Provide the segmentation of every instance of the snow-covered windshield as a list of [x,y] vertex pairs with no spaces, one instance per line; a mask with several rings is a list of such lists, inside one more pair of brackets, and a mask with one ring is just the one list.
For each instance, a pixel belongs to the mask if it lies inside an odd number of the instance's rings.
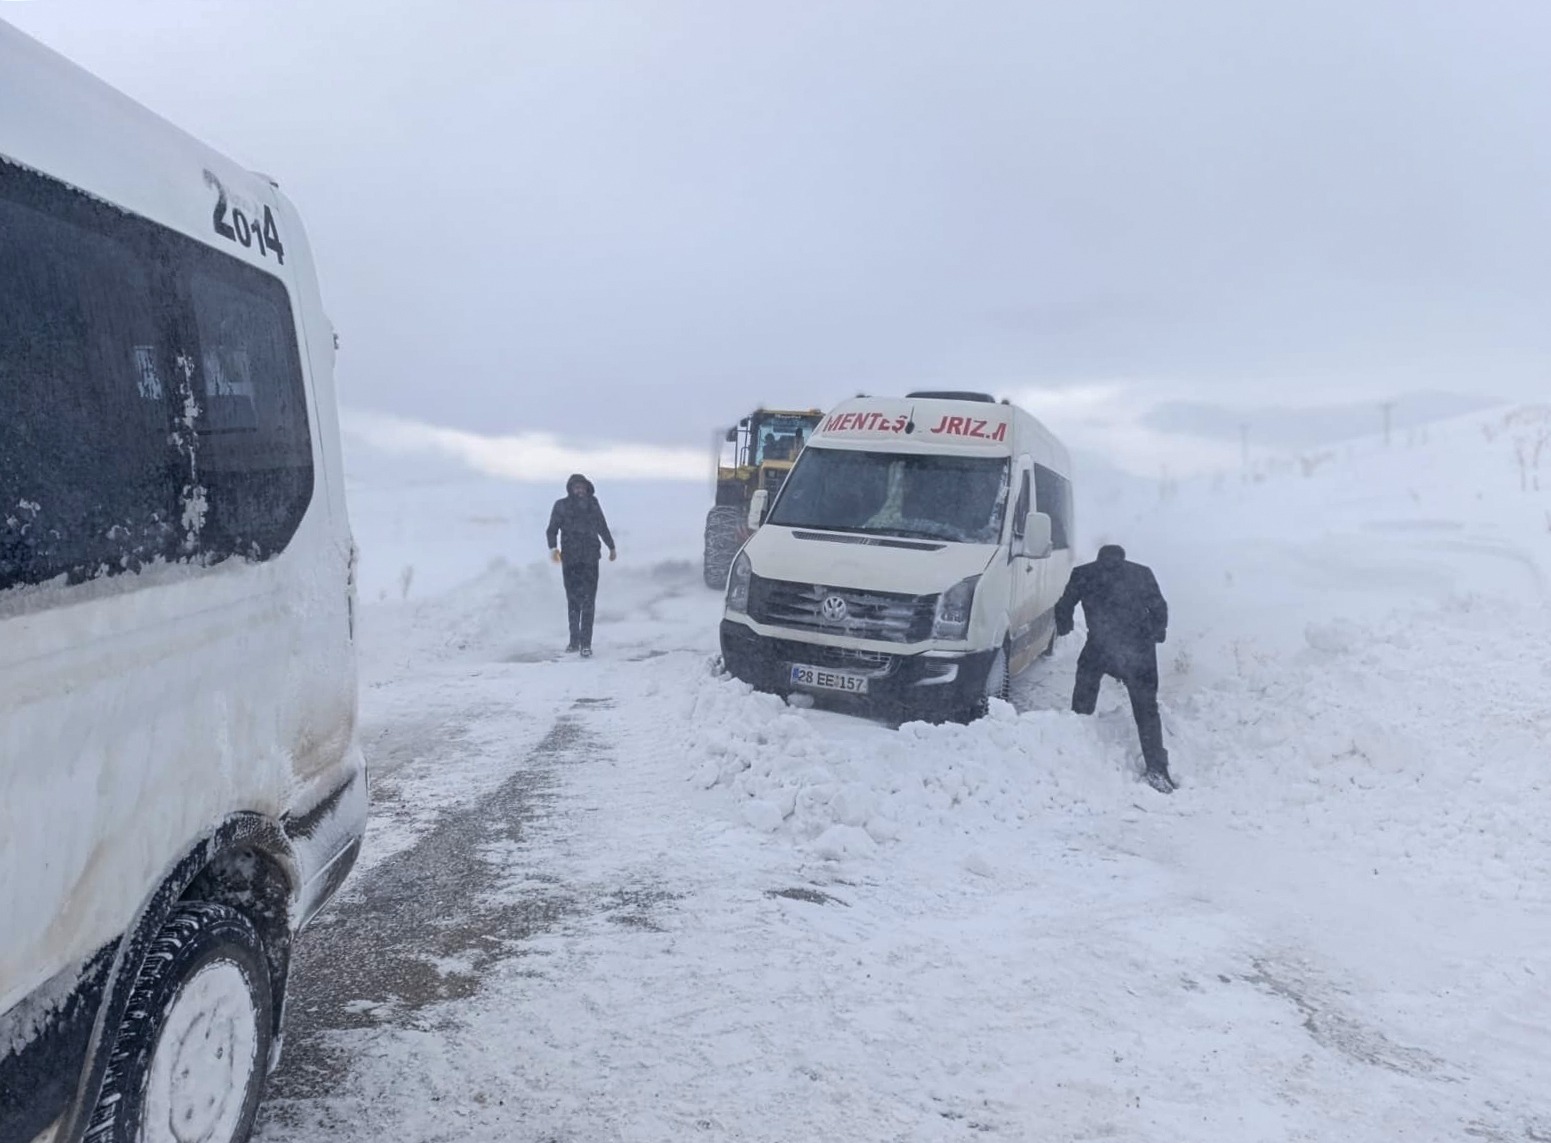
[[992,458],[878,453],[812,448],[805,451],[787,482],[769,521],[777,525],[969,543],[999,543],[1006,500],[1009,462],[1006,458]]

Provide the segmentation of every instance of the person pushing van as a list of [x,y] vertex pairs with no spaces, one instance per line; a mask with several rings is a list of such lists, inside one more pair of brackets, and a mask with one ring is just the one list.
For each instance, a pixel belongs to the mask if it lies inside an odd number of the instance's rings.
[[570,636],[567,651],[590,657],[602,544],[608,547],[610,561],[617,559],[617,549],[592,484],[583,474],[571,475],[566,484],[567,495],[554,503],[546,534],[552,560],[562,566],[568,605]]
[[1074,568],[1067,587],[1056,606],[1056,634],[1067,635],[1073,631],[1075,606],[1082,603],[1089,633],[1078,662],[1072,704],[1075,713],[1092,715],[1104,675],[1120,679],[1129,693],[1146,767],[1145,780],[1161,793],[1171,793],[1176,787],[1168,771],[1168,755],[1164,746],[1157,694],[1159,685],[1156,646],[1166,641],[1168,607],[1151,569],[1126,560],[1125,550],[1117,545],[1101,546],[1096,561]]

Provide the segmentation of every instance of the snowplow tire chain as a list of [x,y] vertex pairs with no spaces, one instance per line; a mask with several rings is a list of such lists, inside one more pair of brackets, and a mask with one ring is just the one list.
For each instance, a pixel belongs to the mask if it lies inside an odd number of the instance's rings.
[[719,591],[725,591],[733,562],[741,545],[742,508],[734,506],[718,505],[709,510],[706,520],[704,540],[704,576],[707,587]]
[[242,971],[254,1010],[257,1038],[240,1120],[229,1143],[247,1141],[262,1097],[270,1059],[274,1011],[270,980],[262,942],[254,926],[242,913],[228,906],[209,902],[187,902],[177,908],[152,943],[140,967],[117,1035],[95,1110],[83,1143],[139,1143],[147,1137],[142,1126],[152,1055],[165,1018],[186,982],[210,963],[225,960]]

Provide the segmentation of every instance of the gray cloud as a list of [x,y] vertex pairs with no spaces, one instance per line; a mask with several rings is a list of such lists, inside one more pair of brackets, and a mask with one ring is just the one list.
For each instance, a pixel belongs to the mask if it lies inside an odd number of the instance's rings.
[[1542,391],[1551,352],[1551,94],[1551,7],[1537,1],[1382,0],[1266,5],[1230,0],[974,4],[367,3],[363,0],[39,0],[2,9],[7,17],[237,158],[277,175],[307,216],[343,347],[340,385],[347,404],[474,431],[691,444],[756,400],[825,404],[856,390],[889,391],[927,383],[1003,390],[1127,381],[1130,392],[1246,404],[1342,401],[1425,387],[1519,395]]

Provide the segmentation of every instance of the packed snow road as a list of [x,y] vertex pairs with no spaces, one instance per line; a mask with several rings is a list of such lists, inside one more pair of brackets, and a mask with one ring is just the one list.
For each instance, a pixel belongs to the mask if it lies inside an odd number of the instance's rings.
[[[1352,521],[1328,506],[1304,522],[1293,494],[1258,491],[1234,513],[1213,505],[1211,543],[1185,508],[1155,510],[1126,530],[1136,555],[1156,565],[1180,619],[1165,658],[1164,711],[1182,791],[1165,800],[1134,781],[1135,737],[1120,695],[1107,690],[1095,720],[1063,711],[1077,645],[1069,640],[1007,706],[972,727],[887,726],[756,695],[711,673],[717,605],[687,562],[605,570],[595,661],[565,658],[558,575],[543,565],[496,565],[458,591],[367,610],[364,713],[377,778],[370,848],[348,890],[303,945],[284,1061],[262,1115],[261,1140],[1098,1139],[1139,1140],[1542,1140],[1551,1137],[1551,837],[1545,815],[1551,615],[1538,582],[1546,545],[1510,520],[1440,530],[1428,489],[1403,488],[1382,504],[1369,478]],[[1255,532],[1274,513],[1279,537]]]

